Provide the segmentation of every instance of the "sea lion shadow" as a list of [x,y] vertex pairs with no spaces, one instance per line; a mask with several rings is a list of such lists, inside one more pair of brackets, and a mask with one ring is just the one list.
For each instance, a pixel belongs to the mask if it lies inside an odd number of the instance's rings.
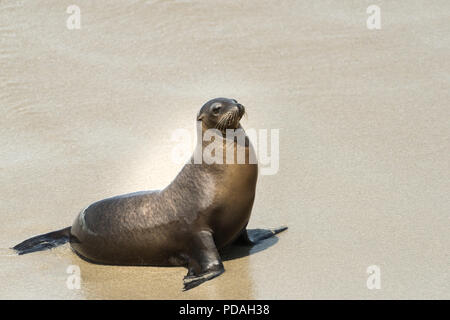
[[252,255],[265,250],[274,245],[279,241],[278,237],[274,236],[263,240],[254,245],[231,245],[224,248],[219,252],[223,261],[233,260]]

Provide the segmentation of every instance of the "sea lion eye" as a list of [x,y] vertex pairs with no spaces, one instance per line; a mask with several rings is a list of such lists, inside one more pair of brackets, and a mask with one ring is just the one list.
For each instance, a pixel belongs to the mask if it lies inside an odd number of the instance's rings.
[[222,106],[220,103],[215,103],[217,104],[213,104],[211,107],[211,111],[216,114],[218,113]]

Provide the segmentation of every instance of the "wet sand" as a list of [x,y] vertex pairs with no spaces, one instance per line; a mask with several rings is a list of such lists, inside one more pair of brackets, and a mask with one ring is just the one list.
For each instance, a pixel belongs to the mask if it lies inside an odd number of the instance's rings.
[[[67,8],[73,1],[0,1],[0,212],[2,219],[0,238],[0,299],[318,299],[417,299],[450,298],[449,173],[450,34],[449,29],[450,3],[446,1],[254,1],[76,1],[81,9],[81,30],[66,29]],[[95,266],[79,259],[66,245],[50,251],[17,257],[8,248],[29,237],[70,225],[80,210],[92,202],[110,196],[136,191],[162,188],[172,180],[182,166],[171,162],[172,132],[180,127],[194,131],[195,114],[205,101],[216,96],[234,97],[246,106],[249,118],[242,123],[247,128],[280,129],[280,171],[274,176],[260,176],[250,228],[288,225],[290,229],[252,254],[225,262],[226,274],[192,290],[182,293],[183,268]],[[366,29],[366,7],[374,3],[381,7],[382,30]],[[82,276],[81,290],[69,290],[66,285],[68,265],[79,265]],[[368,290],[366,267],[377,264],[381,270],[381,290]]]

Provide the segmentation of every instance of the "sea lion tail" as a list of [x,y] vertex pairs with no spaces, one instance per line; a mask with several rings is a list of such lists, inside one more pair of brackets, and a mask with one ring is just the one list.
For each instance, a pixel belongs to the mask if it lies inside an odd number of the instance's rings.
[[11,249],[15,250],[19,255],[50,249],[64,244],[69,241],[70,236],[70,232],[71,226],[63,229],[36,236],[26,240],[18,244]]

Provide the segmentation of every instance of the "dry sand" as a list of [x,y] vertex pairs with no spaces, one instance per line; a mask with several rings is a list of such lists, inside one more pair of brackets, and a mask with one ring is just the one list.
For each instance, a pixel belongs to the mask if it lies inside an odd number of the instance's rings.
[[[449,201],[450,1],[438,1],[224,1],[76,1],[81,9],[81,30],[66,29],[66,8],[75,1],[0,1],[0,213],[2,219],[0,237],[0,298],[75,299],[157,299],[211,298],[268,299],[341,298],[348,299],[413,298],[450,298],[449,275]],[[260,176],[250,228],[285,225],[290,227],[273,246],[251,255],[225,262],[226,274],[191,291],[181,292],[184,268],[128,267],[98,266],[80,260],[66,245],[50,251],[16,257],[8,248],[30,236],[69,226],[81,208],[104,197],[141,190],[158,189],[168,184],[182,166],[171,162],[172,132],[178,128],[194,129],[195,113],[206,100],[219,96],[236,98],[247,107],[249,118],[243,123],[246,128],[280,128],[280,171],[274,176]],[[368,30],[366,7],[374,3],[381,7],[382,30]],[[81,290],[69,290],[66,286],[68,265],[79,265],[82,273]],[[368,290],[366,267],[377,264],[381,269],[381,290]]]

